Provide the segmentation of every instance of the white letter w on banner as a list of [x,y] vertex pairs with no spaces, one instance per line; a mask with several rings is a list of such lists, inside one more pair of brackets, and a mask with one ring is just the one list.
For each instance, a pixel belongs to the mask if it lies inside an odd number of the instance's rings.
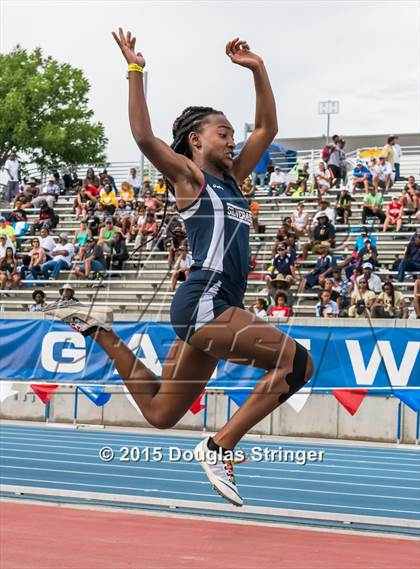
[[378,341],[375,345],[366,368],[365,365],[359,340],[346,340],[346,344],[357,384],[364,385],[373,385],[382,359],[383,358],[391,386],[406,386],[416,361],[420,346],[420,342],[408,341],[399,369],[397,366],[390,341]]

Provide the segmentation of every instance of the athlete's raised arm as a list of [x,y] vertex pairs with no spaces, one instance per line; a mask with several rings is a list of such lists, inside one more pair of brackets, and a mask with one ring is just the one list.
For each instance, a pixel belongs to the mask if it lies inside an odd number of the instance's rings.
[[238,183],[242,183],[245,178],[252,172],[262,156],[273,140],[278,130],[275,100],[264,63],[261,57],[251,52],[247,42],[236,38],[226,44],[226,53],[233,63],[240,65],[249,69],[253,72],[256,95],[255,129],[245,144],[238,157],[234,160],[233,173]]
[[[139,148],[156,168],[176,185],[176,198],[184,200],[184,206],[188,205],[188,201],[195,199],[196,194],[202,183],[203,175],[194,163],[186,157],[173,151],[170,146],[155,136],[152,129],[143,86],[143,73],[136,71],[129,71],[129,118],[132,134]],[[129,30],[126,34],[120,27],[118,33],[112,32],[114,38],[121,50],[128,64],[136,64],[144,68],[146,64],[144,56],[135,50],[136,39]]]

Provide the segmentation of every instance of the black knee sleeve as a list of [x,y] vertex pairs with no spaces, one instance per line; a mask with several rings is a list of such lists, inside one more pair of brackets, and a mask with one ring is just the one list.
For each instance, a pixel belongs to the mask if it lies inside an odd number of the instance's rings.
[[306,384],[305,377],[308,355],[308,351],[302,345],[295,341],[296,346],[296,350],[293,362],[293,367],[292,372],[287,375],[285,379],[289,386],[289,392],[281,395],[279,399],[279,403],[283,403],[294,394],[300,390]]

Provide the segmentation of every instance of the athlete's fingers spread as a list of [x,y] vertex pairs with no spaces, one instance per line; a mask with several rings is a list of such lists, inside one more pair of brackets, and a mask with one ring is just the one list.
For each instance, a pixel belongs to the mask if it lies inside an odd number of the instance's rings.
[[134,52],[135,48],[136,39],[134,36],[131,40],[130,47]]
[[113,30],[112,34],[115,40],[120,48],[122,47],[121,44],[120,40],[116,33]]
[[123,30],[120,26],[119,28],[119,36],[121,43],[121,45],[125,45],[126,42]]
[[130,44],[131,44],[131,33],[129,30],[126,35],[127,42]]

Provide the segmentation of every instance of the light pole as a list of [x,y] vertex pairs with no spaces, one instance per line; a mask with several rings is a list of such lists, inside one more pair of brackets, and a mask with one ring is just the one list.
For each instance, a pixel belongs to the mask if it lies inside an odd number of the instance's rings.
[[[142,186],[143,188],[144,180],[144,168],[145,158],[143,153],[141,153],[140,168],[140,177]],[[147,102],[148,79],[148,72],[144,70],[143,76],[144,74],[144,93],[146,101]]]
[[333,101],[330,100],[326,101],[322,101],[318,103],[318,114],[327,114],[327,139],[326,143],[328,146],[330,134],[330,114],[339,114],[339,101]]

